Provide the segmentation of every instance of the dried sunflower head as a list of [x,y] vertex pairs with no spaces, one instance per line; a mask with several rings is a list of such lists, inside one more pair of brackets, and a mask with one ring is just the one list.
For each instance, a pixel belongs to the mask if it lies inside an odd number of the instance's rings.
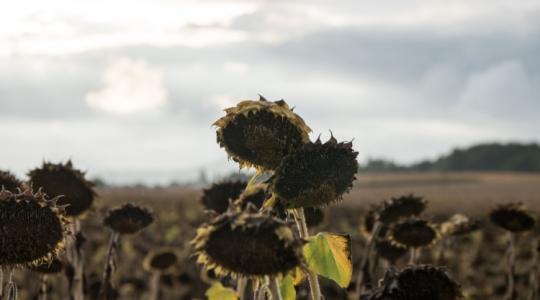
[[397,221],[401,218],[405,218],[419,215],[426,209],[427,203],[422,197],[418,197],[412,194],[390,199],[384,202],[378,213],[379,221],[387,225],[393,223]]
[[292,208],[318,206],[325,205],[340,199],[342,195],[350,190],[358,169],[358,163],[356,159],[358,153],[352,149],[352,143],[337,143],[336,138],[332,137],[325,143],[321,143],[320,138],[314,143],[306,144],[293,153],[285,157],[276,171],[273,179],[272,188],[284,206]]
[[153,213],[148,209],[128,202],[120,207],[108,210],[108,211],[104,219],[104,225],[116,232],[122,234],[134,234],[151,224],[154,220]]
[[147,254],[144,261],[143,265],[146,270],[152,272],[152,271],[157,272],[165,273],[172,270],[178,262],[178,257],[174,250],[167,249],[163,249],[158,251],[153,251]]
[[226,212],[198,229],[196,237],[191,242],[194,251],[198,257],[197,262],[204,265],[205,271],[212,270],[219,276],[230,275],[234,277],[239,276],[261,279],[266,275],[273,276],[287,273],[303,263],[302,246],[302,241],[295,237],[288,224],[281,220],[261,213],[254,213],[249,210],[239,212]]
[[218,120],[213,124],[217,127],[217,141],[227,152],[229,156],[243,167],[253,166],[265,170],[273,170],[278,166],[283,157],[309,141],[308,133],[312,131],[305,123],[302,118],[295,114],[283,100],[274,102],[268,101],[261,97],[260,101],[247,100],[239,102],[236,106],[225,110],[226,115]]
[[243,210],[249,205],[247,204],[252,204],[255,208],[260,209],[263,205],[264,201],[267,199],[268,195],[267,190],[269,185],[265,184],[252,184],[243,192],[241,194],[235,202],[236,206]]
[[220,214],[225,212],[229,206],[229,201],[233,201],[237,199],[245,188],[247,183],[240,181],[224,181],[215,183],[209,188],[204,190],[201,198],[201,202],[207,210],[211,210],[216,212]]
[[48,261],[57,256],[59,252],[63,250],[67,226],[67,222],[63,214],[63,209],[56,206],[56,199],[47,200],[42,192],[33,193],[29,188],[23,192],[19,194],[15,194],[8,191],[0,191],[0,226],[1,230],[0,239],[0,266],[14,267],[25,266],[34,266]]
[[436,241],[438,237],[438,232],[435,228],[429,221],[413,217],[399,221],[391,226],[391,240],[407,247],[417,248],[430,245]]
[[58,258],[54,258],[48,262],[45,262],[34,267],[31,267],[31,270],[39,273],[46,274],[57,274],[61,273],[64,269],[64,265],[61,260],[60,261]]
[[444,269],[438,267],[427,265],[417,265],[415,266],[408,266],[399,272],[394,269],[387,271],[382,281],[380,282],[379,287],[369,292],[361,297],[362,300],[456,300],[463,299],[463,295],[461,290],[461,286],[453,279],[449,275]]
[[383,239],[377,238],[375,244],[375,248],[377,253],[383,258],[387,260],[392,264],[393,264],[399,259],[404,256],[409,252],[407,247],[403,245],[395,243],[387,239]]
[[92,205],[96,194],[93,188],[95,184],[85,179],[85,173],[77,169],[73,168],[72,162],[69,161],[64,164],[60,163],[56,164],[52,163],[44,162],[42,166],[33,170],[28,173],[30,183],[36,192],[40,187],[50,197],[62,196],[58,202],[59,205],[69,205],[66,209],[66,215],[72,217],[76,217],[81,215],[89,209]]
[[17,193],[23,189],[23,183],[12,174],[8,171],[6,171],[0,170],[0,190],[4,189],[13,193]]
[[513,232],[521,232],[531,230],[535,225],[536,218],[532,212],[526,207],[520,203],[507,203],[509,204],[500,205],[492,211],[491,210],[490,217],[491,221],[496,225],[506,230]]
[[472,219],[462,214],[454,214],[448,221],[444,222],[441,226],[441,233],[444,235],[459,236],[468,234],[479,229],[481,225],[480,221],[476,219]]
[[[366,238],[372,236],[375,225],[378,219],[378,214],[380,209],[380,205],[375,205],[373,203],[363,216],[363,222],[361,222],[360,231]],[[378,238],[384,238],[388,232],[389,226],[383,223],[380,223],[380,227],[378,235]]]

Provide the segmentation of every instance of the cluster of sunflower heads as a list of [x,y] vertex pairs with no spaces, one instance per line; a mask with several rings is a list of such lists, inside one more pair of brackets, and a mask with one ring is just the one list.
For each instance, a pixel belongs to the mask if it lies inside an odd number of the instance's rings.
[[228,211],[200,227],[195,238],[192,242],[192,246],[198,258],[198,263],[203,264],[206,271],[213,270],[215,274],[221,277],[229,275],[233,277],[246,277],[261,281],[266,276],[276,276],[287,273],[304,264],[302,252],[303,241],[297,238],[287,223],[282,220],[263,213],[258,213],[249,208],[243,211]]
[[[392,263],[406,254],[410,248],[418,248],[431,245],[438,239],[439,233],[435,226],[430,222],[419,217],[427,207],[427,201],[422,198],[411,194],[398,197],[385,201],[381,204],[372,206],[365,215],[362,230],[366,235],[374,235],[375,244],[375,248],[378,254]],[[377,229],[376,233],[373,231]]]
[[270,172],[274,175],[269,181],[269,188],[272,194],[287,208],[322,206],[338,200],[351,188],[358,169],[357,152],[353,151],[351,143],[340,143],[333,136],[324,144],[319,138],[314,142],[309,141],[309,134],[311,130],[305,123],[302,118],[295,114],[283,100],[272,102],[262,98],[258,101],[248,100],[239,102],[235,107],[225,109],[226,115],[214,123],[217,128],[217,142],[227,151],[228,155],[242,167],[254,167],[258,170]]
[[40,191],[34,193],[30,188],[18,193],[13,193],[6,190],[0,190],[0,227],[2,231],[0,238],[0,267],[32,267],[50,261],[58,255],[64,248],[65,238],[68,233],[64,207],[56,205],[58,198],[48,199],[45,194]]
[[519,233],[529,231],[533,229],[535,225],[536,221],[536,217],[533,212],[529,210],[526,206],[521,203],[507,203],[509,204],[504,204],[497,207],[491,212],[489,216],[492,222],[497,226],[503,229],[513,233]]
[[460,286],[444,269],[428,265],[419,265],[415,266],[408,266],[400,271],[393,269],[388,270],[377,288],[361,296],[361,300],[456,300],[463,299],[463,295]]
[[261,97],[258,101],[251,100],[241,101],[235,106],[225,110],[226,115],[213,123],[217,128],[217,142],[240,167],[253,167],[258,171],[249,183],[234,181],[223,181],[215,184],[204,191],[201,201],[206,209],[213,212],[215,217],[199,228],[196,236],[192,241],[192,247],[206,273],[210,271],[219,277],[229,276],[250,278],[259,281],[266,277],[277,277],[307,266],[303,254],[303,247],[306,242],[298,236],[284,220],[289,214],[289,209],[303,208],[308,225],[315,226],[322,222],[324,215],[320,207],[339,200],[351,189],[358,168],[357,155],[350,142],[338,142],[333,136],[324,143],[319,139],[314,142],[310,141],[309,134],[311,130],[301,118],[283,100],[272,102]]

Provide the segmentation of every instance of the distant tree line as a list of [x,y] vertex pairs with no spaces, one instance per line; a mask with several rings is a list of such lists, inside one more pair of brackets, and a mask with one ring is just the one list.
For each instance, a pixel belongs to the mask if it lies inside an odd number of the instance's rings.
[[366,171],[469,171],[512,171],[535,172],[540,171],[540,145],[536,144],[526,144],[512,143],[506,144],[491,143],[477,145],[463,149],[455,149],[450,154],[442,156],[434,160],[427,160],[409,165],[402,165],[386,159],[369,159],[367,163],[360,166],[361,170]]

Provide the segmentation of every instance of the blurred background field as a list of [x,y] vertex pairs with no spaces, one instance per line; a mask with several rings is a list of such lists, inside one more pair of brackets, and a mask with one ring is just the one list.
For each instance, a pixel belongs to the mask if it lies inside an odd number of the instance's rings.
[[[504,233],[490,224],[487,215],[497,204],[520,200],[536,211],[540,211],[540,173],[490,172],[367,172],[358,174],[358,179],[353,189],[339,204],[325,208],[326,217],[322,224],[315,230],[349,233],[353,239],[352,259],[356,265],[366,241],[361,228],[366,210],[371,205],[396,196],[413,193],[430,201],[425,215],[435,223],[441,222],[458,212],[479,218],[485,226],[482,232],[456,240],[447,254],[449,259],[448,266],[451,272],[462,284],[470,299],[493,299],[504,294],[504,282],[505,266],[501,258],[504,254],[506,242]],[[98,221],[105,208],[129,201],[140,203],[153,208],[158,217],[156,223],[136,236],[126,239],[120,258],[122,267],[117,278],[124,299],[138,299],[129,297],[135,288],[128,279],[138,279],[143,283],[149,275],[139,267],[142,257],[153,248],[164,246],[173,246],[184,256],[175,273],[162,278],[164,299],[190,299],[203,298],[207,284],[202,280],[188,253],[188,242],[195,234],[195,228],[207,219],[200,202],[201,188],[185,186],[157,187],[132,186],[128,187],[100,187],[96,208],[83,224],[87,229],[89,241],[86,249],[90,249],[89,265],[98,267],[103,259],[106,237]],[[532,254],[533,238],[540,231],[538,225],[535,233],[521,236],[519,240],[520,249],[518,259],[518,285],[525,286],[530,265],[526,263]],[[346,299],[346,292],[340,289],[333,283],[323,279],[325,293],[329,299]],[[423,251],[420,261],[424,263],[433,262],[439,248],[435,246]],[[306,299],[307,285],[299,289],[299,299]],[[398,262],[398,266],[406,265],[406,259]],[[95,271],[99,274],[99,266]]]

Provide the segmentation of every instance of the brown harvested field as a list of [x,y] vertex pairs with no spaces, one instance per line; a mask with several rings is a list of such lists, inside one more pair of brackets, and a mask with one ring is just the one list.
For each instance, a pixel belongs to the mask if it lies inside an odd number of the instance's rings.
[[[404,194],[413,193],[424,197],[430,201],[430,212],[434,214],[445,213],[466,212],[472,215],[484,215],[488,209],[501,202],[518,201],[523,202],[533,210],[540,211],[540,173],[498,173],[476,172],[455,172],[445,173],[423,172],[414,173],[410,172],[397,172],[395,173],[368,173],[360,174],[353,189],[339,206],[361,208],[388,198]],[[177,200],[182,201],[196,201],[200,196],[200,189],[185,187],[155,188],[132,187],[134,188],[104,188],[99,191],[102,205],[111,201],[143,201],[150,205],[154,202]]]
[[472,215],[482,215],[497,203],[513,201],[519,201],[540,212],[540,173],[488,173],[484,172],[416,173],[401,172],[403,173],[376,173],[360,174],[354,188],[342,204],[346,206],[362,206],[395,196],[403,194],[412,193],[423,196],[430,201],[430,212],[435,214],[444,213],[466,212]]

